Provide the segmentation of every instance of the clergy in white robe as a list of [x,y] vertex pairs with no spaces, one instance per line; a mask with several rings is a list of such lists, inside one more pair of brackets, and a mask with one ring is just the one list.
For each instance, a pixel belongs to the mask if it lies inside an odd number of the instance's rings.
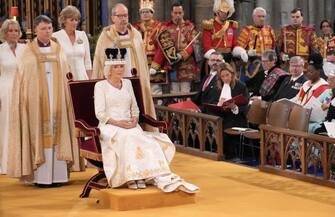
[[8,167],[8,176],[20,178],[25,181],[40,184],[64,183],[68,181],[68,173],[67,166],[73,162],[73,147],[77,146],[74,134],[74,127],[73,114],[69,106],[69,97],[67,88],[65,75],[69,71],[65,56],[61,51],[60,45],[50,40],[52,32],[52,26],[50,18],[44,15],[41,15],[35,18],[34,25],[37,36],[32,42],[28,44],[22,55],[22,59],[18,62],[18,71],[14,81],[10,121],[9,156]]
[[69,5],[62,10],[59,18],[62,29],[52,34],[57,40],[57,41],[61,46],[67,58],[67,62],[68,62],[70,66],[70,70],[73,75],[73,80],[85,80],[89,79],[88,74],[86,73],[90,73],[92,69],[92,65],[91,61],[90,52],[89,42],[86,33],[83,31],[76,30],[80,19],[80,12],[76,7]]
[[[112,20],[114,24],[104,28],[97,42],[93,64],[93,78],[104,78],[103,68],[104,69],[105,54],[104,52],[106,48],[126,48],[127,50],[125,72],[125,77],[131,76],[131,69],[134,68],[137,70],[137,76],[139,76],[142,88],[142,93],[144,100],[144,105],[145,113],[155,118],[156,116],[155,110],[151,93],[147,59],[141,34],[130,24],[128,22],[128,9],[122,4],[116,4],[112,10]],[[144,126],[146,130],[154,131],[154,129],[148,126]]]
[[17,21],[11,20],[6,20],[2,26],[0,32],[3,33],[3,38],[1,37],[4,43],[0,45],[0,110],[0,121],[1,125],[0,130],[0,174],[6,174],[7,172],[8,151],[9,127],[9,119],[11,99],[12,90],[14,77],[17,70],[17,61],[21,58],[25,45],[17,42],[21,34],[20,27]]
[[133,90],[131,82],[126,79],[122,79],[124,72],[124,60],[122,61],[115,61],[109,65],[105,65],[105,76],[107,79],[96,83],[94,92],[95,112],[96,116],[99,121],[99,128],[101,132],[100,140],[101,142],[103,163],[104,169],[109,185],[114,188],[126,184],[131,188],[129,183],[136,181],[139,188],[145,188],[145,184],[139,185],[139,181],[152,183],[165,192],[170,192],[176,190],[183,190],[190,193],[196,192],[199,188],[184,181],[179,177],[171,172],[169,165],[175,153],[175,147],[167,135],[157,132],[145,132],[137,123],[139,114],[139,110]]

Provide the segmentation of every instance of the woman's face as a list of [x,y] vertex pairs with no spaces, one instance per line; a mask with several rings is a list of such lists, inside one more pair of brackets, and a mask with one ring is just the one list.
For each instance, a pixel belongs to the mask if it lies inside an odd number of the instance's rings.
[[13,24],[11,24],[8,26],[8,30],[5,37],[7,42],[10,43],[17,43],[19,38],[20,32],[20,31],[17,25]]
[[332,33],[332,29],[330,23],[326,22],[323,22],[321,28],[321,30],[324,35],[328,35]]
[[320,76],[320,74],[319,70],[318,70],[312,65],[308,65],[307,71],[306,73],[306,77],[313,83],[319,80]]
[[79,22],[79,18],[77,17],[73,17],[71,18],[67,18],[64,23],[64,26],[66,30],[72,31],[76,30]]
[[110,74],[109,76],[110,78],[119,79],[121,80],[123,78],[125,70],[125,65],[121,64],[117,65],[111,65],[110,70]]
[[232,80],[232,73],[227,70],[226,71],[225,69],[221,71],[220,76],[221,79],[224,84],[230,84]]

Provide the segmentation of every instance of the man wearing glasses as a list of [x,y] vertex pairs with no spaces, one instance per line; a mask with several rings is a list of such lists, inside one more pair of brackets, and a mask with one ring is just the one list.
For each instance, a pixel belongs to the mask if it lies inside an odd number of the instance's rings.
[[274,100],[278,100],[283,98],[290,99],[296,96],[303,84],[307,80],[303,73],[304,67],[304,60],[299,56],[295,56],[290,59],[289,68],[289,74],[282,83],[278,90],[276,96],[275,94]]
[[198,92],[193,98],[192,96],[192,101],[196,103],[200,108],[203,112],[205,112],[203,107],[202,106],[203,103],[208,103],[213,104],[217,103],[218,100],[220,96],[221,91],[218,89],[217,85],[217,81],[218,77],[217,74],[218,66],[222,63],[224,62],[222,53],[217,52],[215,51],[210,54],[208,62],[209,68],[210,66],[210,71],[208,75],[202,81],[200,87],[201,88]]
[[[131,69],[135,68],[140,79],[145,110],[146,113],[154,118],[156,117],[153,101],[151,96],[150,85],[147,60],[142,38],[141,33],[129,23],[128,14],[128,9],[124,4],[118,3],[111,9],[111,18],[113,24],[104,28],[97,42],[93,65],[93,78],[103,78],[104,76],[103,70],[106,57],[105,56],[105,48],[126,48],[127,52],[125,56],[125,73],[124,77],[132,77]],[[145,127],[147,131],[152,129]]]

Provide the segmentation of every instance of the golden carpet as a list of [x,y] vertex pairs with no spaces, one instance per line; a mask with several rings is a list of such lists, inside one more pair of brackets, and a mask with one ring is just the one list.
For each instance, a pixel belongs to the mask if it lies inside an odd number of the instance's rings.
[[51,217],[55,216],[68,217],[133,217],[205,217],[217,216],[224,217],[307,217],[335,217],[335,189],[329,188],[282,177],[260,172],[255,169],[227,163],[213,161],[178,153],[172,164],[172,170],[188,181],[198,185],[201,189],[196,198],[196,203],[192,204],[169,207],[127,211],[114,211],[110,209],[99,209],[96,204],[97,193],[93,190],[89,199],[82,199],[78,197],[86,180],[94,173],[94,169],[89,169],[85,172],[72,174],[71,184],[58,188],[43,189],[24,185],[15,180],[0,175],[0,217],[21,217],[25,216],[38,217]]

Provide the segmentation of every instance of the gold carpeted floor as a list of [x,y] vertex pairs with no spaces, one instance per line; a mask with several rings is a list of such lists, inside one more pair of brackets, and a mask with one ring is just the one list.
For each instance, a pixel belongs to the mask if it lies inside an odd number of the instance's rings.
[[82,200],[78,197],[86,180],[95,172],[92,168],[82,173],[73,173],[69,185],[58,188],[41,189],[31,186],[26,186],[13,179],[0,175],[0,217],[19,217],[23,216],[40,217],[50,217],[54,216],[69,217],[119,217],[117,216],[128,217],[134,216],[139,217],[187,217],[208,217],[212,216],[229,217],[289,217],[335,217],[335,189],[324,187],[269,174],[262,173],[255,169],[227,163],[208,160],[178,153],[172,164],[172,170],[187,180],[199,186],[201,190],[196,199],[196,204],[131,211],[115,211],[108,209],[97,209],[95,197],[97,193],[93,191],[90,198]]

